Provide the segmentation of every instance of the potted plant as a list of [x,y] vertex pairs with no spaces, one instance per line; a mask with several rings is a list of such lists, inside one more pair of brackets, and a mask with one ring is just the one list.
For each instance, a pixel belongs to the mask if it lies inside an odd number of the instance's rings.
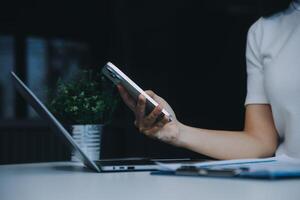
[[[52,113],[62,122],[71,126],[71,132],[74,139],[84,152],[93,160],[98,160],[100,157],[101,137],[103,130],[103,126],[111,121],[112,116],[119,100],[113,89],[112,84],[105,79],[102,74],[91,70],[82,70],[70,81],[65,81],[59,80],[55,91],[50,99],[49,106]],[[72,161],[77,160],[75,155],[72,153]]]

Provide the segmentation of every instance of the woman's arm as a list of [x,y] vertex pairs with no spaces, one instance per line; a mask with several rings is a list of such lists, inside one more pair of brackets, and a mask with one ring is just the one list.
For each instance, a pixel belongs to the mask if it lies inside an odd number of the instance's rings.
[[213,157],[219,159],[254,158],[272,156],[276,150],[277,146],[277,133],[274,124],[271,109],[269,105],[266,104],[262,105],[250,105],[246,106],[245,127],[243,131],[220,131],[201,129],[191,127],[180,124],[180,134],[178,140],[179,146]]
[[[243,131],[220,131],[195,128],[184,125],[177,120],[174,112],[168,103],[151,91],[147,91],[148,95],[155,99],[159,104],[148,116],[145,116],[145,105],[146,99],[142,96],[140,96],[138,102],[136,103],[122,86],[118,86],[119,91],[124,101],[135,114],[136,119],[135,124],[141,132],[149,136],[180,147],[186,148],[205,155],[219,159],[253,158],[272,156],[277,148],[277,134],[273,120],[271,107],[267,104],[250,105],[246,106],[245,127]],[[173,121],[169,122],[165,119],[159,122],[156,122],[157,117],[160,115],[162,108],[168,109],[166,110],[173,115]]]

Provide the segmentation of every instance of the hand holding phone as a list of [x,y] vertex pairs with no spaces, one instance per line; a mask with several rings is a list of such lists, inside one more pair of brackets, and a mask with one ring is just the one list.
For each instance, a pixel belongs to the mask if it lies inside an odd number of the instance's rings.
[[[127,76],[118,68],[114,65],[112,63],[108,62],[103,68],[102,70],[103,74],[107,77],[116,85],[120,84],[121,85],[125,88],[132,98],[137,102],[138,100],[139,95],[142,94],[146,99],[146,103],[145,114],[147,115],[153,111],[158,105],[158,103],[143,90]],[[162,109],[161,114],[158,119],[162,119],[164,116],[170,121],[172,120],[172,116],[164,109]]]

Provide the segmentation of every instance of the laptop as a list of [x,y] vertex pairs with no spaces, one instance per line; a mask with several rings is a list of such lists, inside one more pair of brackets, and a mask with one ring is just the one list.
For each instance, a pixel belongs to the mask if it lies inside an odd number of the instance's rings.
[[160,159],[138,158],[110,159],[101,160],[95,161],[90,159],[73,139],[70,134],[55,117],[46,107],[36,96],[21,80],[14,72],[10,72],[13,78],[13,83],[17,90],[24,99],[30,104],[40,117],[46,121],[50,126],[65,142],[71,149],[75,154],[76,157],[88,168],[96,172],[118,172],[141,171],[152,171],[157,170],[156,162],[168,162],[168,163],[189,161],[191,159]]

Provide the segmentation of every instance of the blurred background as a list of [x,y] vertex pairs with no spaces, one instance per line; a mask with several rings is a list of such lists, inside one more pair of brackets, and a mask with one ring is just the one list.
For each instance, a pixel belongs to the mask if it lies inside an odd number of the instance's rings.
[[[244,118],[244,102],[246,93],[245,50],[247,29],[258,19],[260,7],[258,0],[218,0],[186,1],[168,0],[161,1],[131,0],[99,0],[95,2],[55,1],[46,0],[42,1],[2,1],[0,8],[0,164],[66,160],[70,159],[70,152],[64,144],[14,90],[9,72],[14,70],[43,102],[47,102],[47,90],[54,87],[59,76],[66,81],[77,71],[82,68],[100,68],[109,60],[119,67],[144,89],[151,89],[168,101],[175,111],[178,119],[185,124],[203,128],[238,130],[242,129]],[[135,157],[139,156],[161,158],[180,158],[184,157],[201,158],[201,155],[147,138],[138,132],[133,125],[133,113],[121,102],[118,107],[111,124],[106,127],[102,142],[101,158]]]

